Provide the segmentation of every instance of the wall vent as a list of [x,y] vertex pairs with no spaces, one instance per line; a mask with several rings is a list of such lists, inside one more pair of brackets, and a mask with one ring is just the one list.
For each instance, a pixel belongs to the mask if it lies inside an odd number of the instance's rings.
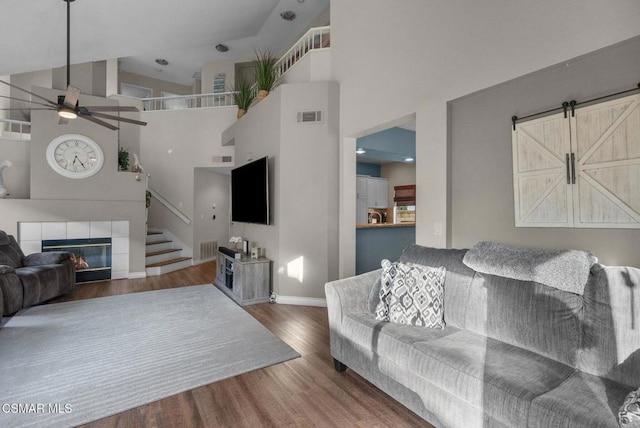
[[217,241],[207,241],[200,243],[200,259],[202,260],[211,259],[215,258],[218,247]]
[[232,163],[233,161],[233,157],[231,156],[213,156],[212,158],[212,162],[215,163]]
[[321,123],[323,119],[322,110],[318,110],[316,111],[302,111],[297,113],[297,122],[302,123]]

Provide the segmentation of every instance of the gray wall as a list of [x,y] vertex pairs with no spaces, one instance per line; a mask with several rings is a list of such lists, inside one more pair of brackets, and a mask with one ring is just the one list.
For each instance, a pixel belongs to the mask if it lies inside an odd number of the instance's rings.
[[516,245],[584,249],[593,251],[603,264],[640,266],[640,230],[556,228],[514,228],[514,199],[512,171],[511,115],[523,116],[556,107],[569,100],[583,101],[615,92],[636,87],[640,79],[640,37],[557,65],[450,102],[450,141],[451,241],[453,248],[469,247],[481,240],[492,240]]
[[14,164],[10,167],[3,170],[4,183],[10,193],[9,198],[14,199],[28,199],[30,194],[30,142],[17,140],[2,140],[0,143],[0,161],[9,160]]
[[[48,111],[33,111],[31,143],[24,143],[29,149],[29,155],[24,157],[24,149],[17,143],[2,143],[4,148],[6,144],[15,145],[13,152],[20,161],[8,170],[21,177],[29,176],[29,192],[25,191],[22,183],[17,195],[25,199],[0,199],[0,229],[17,236],[17,223],[25,221],[80,221],[123,220],[130,222],[130,252],[129,269],[131,273],[140,273],[145,271],[145,233],[144,182],[136,182],[132,173],[117,171],[118,132],[107,129],[82,119],[73,120],[66,125],[59,125],[57,113]],[[98,143],[104,152],[105,162],[99,173],[86,179],[76,180],[64,177],[54,172],[48,165],[45,155],[47,146],[51,140],[60,135],[72,133],[86,135]],[[103,98],[81,95],[80,105],[109,105],[118,103]],[[53,99],[63,91],[33,87],[33,91],[49,99]]]
[[[223,133],[223,143],[233,141],[236,149],[236,166],[269,155],[272,224],[267,226],[241,223],[231,224],[231,236],[241,236],[266,249],[266,256],[273,261],[273,290],[282,296],[318,299],[324,299],[324,282],[338,277],[338,114],[339,89],[336,83],[318,82],[302,84],[283,84],[270,93],[267,98],[251,108],[245,116]],[[324,122],[316,124],[301,124],[296,122],[296,111],[321,109],[325,113]]]
[[150,175],[149,186],[158,192],[194,222],[188,225],[157,201],[152,200],[148,223],[150,227],[168,230],[185,246],[189,255],[191,248],[196,259],[199,255],[198,250],[199,242],[217,239],[228,234],[228,223],[218,222],[211,223],[211,228],[198,228],[195,223],[202,213],[209,217],[210,210],[199,208],[211,204],[208,199],[199,200],[194,192],[195,181],[200,175],[194,175],[194,168],[216,166],[212,159],[216,156],[234,156],[233,147],[223,147],[220,138],[223,131],[236,121],[236,106],[231,107],[140,112],[141,120],[148,122],[147,127],[139,127],[140,137],[139,149],[141,163]]
[[230,176],[216,172],[211,168],[194,168],[194,211],[193,226],[194,246],[193,251],[195,259],[203,259],[199,253],[199,243],[212,240],[217,241],[219,246],[228,246],[229,235],[230,181]]

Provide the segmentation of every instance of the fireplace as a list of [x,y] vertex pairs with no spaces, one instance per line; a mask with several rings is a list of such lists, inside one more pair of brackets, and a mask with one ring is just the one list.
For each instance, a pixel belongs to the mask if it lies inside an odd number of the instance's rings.
[[79,239],[45,240],[42,241],[42,252],[61,251],[70,252],[76,268],[76,283],[92,281],[111,279],[111,238],[92,238],[90,239]]

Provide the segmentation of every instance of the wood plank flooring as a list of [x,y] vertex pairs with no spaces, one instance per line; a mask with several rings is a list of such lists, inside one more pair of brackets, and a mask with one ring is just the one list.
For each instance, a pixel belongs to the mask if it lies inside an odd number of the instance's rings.
[[[271,304],[266,303],[244,307],[255,318],[301,354],[301,358],[234,377],[188,391],[84,425],[87,427],[432,427],[429,424],[350,370],[340,374],[334,370],[329,347],[329,334],[326,308]],[[56,301],[78,300],[120,294],[211,283],[215,274],[215,263],[211,262],[160,276],[142,279],[106,281],[79,285],[73,295],[62,297]]]

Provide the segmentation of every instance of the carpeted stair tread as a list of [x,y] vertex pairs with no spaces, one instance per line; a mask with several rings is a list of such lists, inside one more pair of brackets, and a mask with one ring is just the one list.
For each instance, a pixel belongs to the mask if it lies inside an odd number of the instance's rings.
[[181,257],[169,260],[146,265],[146,268],[159,267],[169,265],[171,264],[180,262],[191,259],[191,257]]
[[146,257],[156,256],[159,255],[166,254],[174,252],[179,252],[182,250],[180,249],[165,249],[167,250],[163,250],[152,252],[150,252],[146,253]]

